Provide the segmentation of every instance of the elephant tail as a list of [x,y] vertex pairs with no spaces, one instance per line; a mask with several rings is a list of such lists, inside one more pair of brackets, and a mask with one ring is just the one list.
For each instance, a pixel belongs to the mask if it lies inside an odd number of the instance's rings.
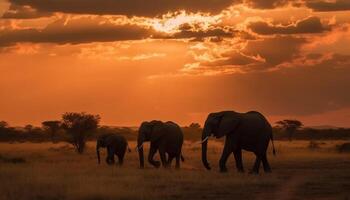
[[273,149],[273,154],[275,157],[276,153],[275,146],[274,147],[273,135],[271,131],[271,136],[270,137]]
[[181,155],[180,157],[182,162],[186,161],[185,160],[182,154]]

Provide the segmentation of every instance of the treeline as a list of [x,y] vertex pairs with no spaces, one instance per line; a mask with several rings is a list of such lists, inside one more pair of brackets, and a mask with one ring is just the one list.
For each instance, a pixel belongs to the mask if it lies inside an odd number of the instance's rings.
[[[296,130],[292,137],[293,140],[339,140],[350,139],[350,128],[325,129],[324,129],[303,128],[303,129]],[[290,138],[289,133],[285,130],[278,127],[274,127],[273,129],[274,135],[274,139],[277,140],[290,140]]]
[[[68,140],[69,136],[66,130],[60,128],[53,133],[52,130],[45,127],[36,127],[29,125],[22,127],[12,127],[7,125],[3,126],[5,122],[1,122],[0,129],[0,142],[63,142]],[[305,128],[296,130],[291,137],[289,132],[284,129],[280,127],[274,127],[273,130],[274,134],[273,135],[275,140],[288,140],[292,137],[291,139],[298,140],[331,140],[350,139],[350,128],[328,129],[321,129]],[[99,135],[108,134],[119,134],[125,136],[127,140],[132,141],[137,139],[137,127],[120,127],[100,126],[90,134],[87,138],[88,141],[92,141],[96,139]],[[185,136],[185,140],[196,141],[200,140],[201,136],[202,128],[198,123],[194,123],[188,126],[182,127]]]
[[[5,127],[7,128],[0,127],[0,141],[3,142],[55,142],[53,143],[67,141],[68,136],[65,130],[59,129],[53,136],[51,131],[47,129],[40,127],[34,127],[31,129],[27,129],[20,127]],[[115,127],[101,126],[94,131],[87,139],[90,140],[95,140],[99,135],[106,134],[120,134],[124,136],[129,140],[136,140],[137,136],[137,129],[128,127]]]

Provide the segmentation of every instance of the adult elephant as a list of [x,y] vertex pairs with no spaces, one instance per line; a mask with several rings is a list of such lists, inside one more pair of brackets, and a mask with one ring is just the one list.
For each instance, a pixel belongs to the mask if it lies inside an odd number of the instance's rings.
[[232,111],[221,111],[223,112],[210,113],[208,116],[203,129],[202,136],[202,161],[205,167],[209,170],[211,169],[207,159],[207,151],[208,137],[212,135],[219,138],[226,136],[225,143],[221,158],[219,162],[220,170],[222,172],[227,172],[226,162],[230,154],[233,152],[236,163],[236,167],[239,172],[244,172],[242,160],[242,149],[253,152],[256,156],[255,164],[250,172],[253,173],[259,173],[260,162],[262,162],[265,172],[271,172],[271,169],[267,159],[266,152],[271,138],[273,148],[273,152],[275,155],[275,150],[273,142],[272,128],[270,124],[262,114],[256,111],[252,111],[245,113],[240,113]]
[[99,165],[100,163],[100,153],[99,149],[102,148],[106,148],[107,152],[106,163],[110,165],[115,163],[114,156],[115,155],[118,157],[119,165],[122,165],[123,163],[124,158],[127,148],[130,153],[130,149],[128,147],[128,143],[124,136],[113,134],[105,134],[100,136],[99,136],[96,142],[96,151]]
[[[167,167],[171,165],[172,160],[175,158],[176,160],[176,168],[180,168],[180,158],[183,162],[183,158],[181,154],[181,150],[183,142],[183,134],[181,128],[175,123],[170,121],[166,122],[156,120],[148,122],[143,122],[140,127],[138,135],[137,148],[139,155],[140,167],[144,169],[144,162],[143,143],[150,140],[150,148],[148,158],[149,163],[158,168],[162,164],[163,167]],[[155,161],[153,158],[158,149],[161,159],[161,163],[159,161]]]

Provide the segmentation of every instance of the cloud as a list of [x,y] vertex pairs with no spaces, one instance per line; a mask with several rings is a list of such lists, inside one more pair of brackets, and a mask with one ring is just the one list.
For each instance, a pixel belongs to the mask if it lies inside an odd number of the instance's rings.
[[320,18],[316,17],[308,17],[308,18],[298,21],[294,24],[286,25],[288,26],[280,25],[274,25],[267,22],[261,21],[257,22],[253,22],[248,25],[248,28],[252,30],[254,32],[262,35],[281,34],[295,34],[316,33],[321,33],[325,31],[329,31],[330,29],[331,28],[322,24]]
[[172,34],[166,34],[161,36],[157,36],[160,38],[167,39],[181,39],[192,38],[196,41],[202,41],[204,38],[213,37],[213,42],[218,42],[224,37],[228,38],[232,38],[237,31],[235,31],[232,27],[228,27],[212,26],[205,30],[195,24],[189,24],[185,23],[187,24],[182,24],[178,29],[178,31]]
[[350,1],[348,0],[337,0],[333,1],[319,0],[314,0],[312,1],[307,1],[305,2],[306,6],[310,8],[314,11],[319,12],[340,11],[343,11],[350,10]]
[[49,24],[44,29],[26,28],[19,29],[14,27],[6,27],[0,30],[0,46],[10,46],[19,43],[23,43],[27,42],[32,43],[45,43],[68,44],[75,44],[97,42],[108,42],[130,40],[155,39],[187,39],[191,41],[201,41],[208,37],[213,42],[220,42],[224,38],[232,38],[236,32],[232,27],[211,26],[207,28],[194,24],[184,24],[170,33],[155,30],[152,26],[152,24],[137,24],[130,21],[129,23],[117,24],[107,18],[101,17],[80,17],[76,18],[62,18]]
[[201,65],[208,66],[226,66],[228,65],[241,67],[245,65],[248,65],[254,63],[261,62],[262,60],[257,57],[251,57],[238,52],[230,52],[232,53],[227,53],[223,55],[225,57],[208,62],[201,63],[203,64]]
[[[307,43],[306,38],[287,36],[278,36],[270,38],[264,38],[257,40],[251,40],[243,43],[244,45],[241,44],[233,45],[229,49],[230,44],[225,46],[222,44],[217,44],[217,48],[206,49],[206,51],[200,50],[199,55],[195,54],[194,58],[196,62],[186,65],[183,70],[190,74],[193,72],[196,74],[208,74],[213,75],[240,72],[246,73],[244,72],[268,71],[276,68],[280,65],[286,63],[291,63],[296,59],[301,57],[301,47]],[[219,48],[223,45],[223,49]]]
[[250,7],[260,9],[272,9],[277,7],[284,6],[293,1],[291,0],[245,0],[244,3]]
[[12,5],[23,6],[29,6],[41,12],[57,12],[77,14],[85,14],[108,15],[115,15],[138,16],[153,17],[168,13],[169,12],[173,12],[181,10],[185,10],[189,12],[202,12],[214,14],[220,13],[224,9],[232,4],[237,0],[217,0],[213,1],[191,0],[126,0],[128,1],[120,0],[73,0],[75,1],[67,0],[62,0],[58,1],[54,0],[47,0],[43,1],[39,0],[9,0]]
[[88,21],[86,18],[70,20],[61,19],[49,24],[45,29],[20,29],[4,30],[0,32],[0,46],[9,46],[14,44],[23,42],[38,43],[77,44],[81,43],[98,42],[120,41],[127,40],[137,40],[150,37],[155,32],[150,28],[145,28],[135,25],[117,25],[106,22],[102,23],[99,20],[91,18]]
[[51,13],[47,12],[39,12],[35,9],[34,9],[29,6],[20,6],[15,4],[11,4],[9,8],[2,16],[2,18],[7,19],[30,19],[43,17],[47,17],[52,15]]

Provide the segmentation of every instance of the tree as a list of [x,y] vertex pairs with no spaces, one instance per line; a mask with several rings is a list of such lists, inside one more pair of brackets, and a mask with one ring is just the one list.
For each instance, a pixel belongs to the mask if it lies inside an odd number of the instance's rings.
[[189,128],[196,129],[200,129],[201,127],[199,123],[191,123],[189,126]]
[[5,121],[0,121],[0,129],[4,129],[8,127],[10,125]]
[[27,125],[23,128],[27,131],[25,132],[31,132],[33,130],[34,126],[30,124]]
[[75,148],[78,153],[82,154],[85,148],[86,140],[92,133],[94,131],[98,128],[98,125],[100,121],[100,116],[98,115],[94,115],[83,113],[85,112],[79,113],[68,112],[62,115],[62,128],[65,129],[69,137],[68,142],[72,144]]
[[42,124],[43,128],[47,130],[50,134],[52,142],[53,141],[54,141],[56,137],[56,133],[58,132],[61,127],[61,121],[53,120],[55,121],[46,121],[42,122]]
[[288,135],[289,141],[291,141],[293,136],[297,130],[301,128],[303,126],[302,122],[301,122],[297,120],[291,120],[285,119],[287,120],[277,121],[276,123],[279,127],[283,128],[287,133]]

